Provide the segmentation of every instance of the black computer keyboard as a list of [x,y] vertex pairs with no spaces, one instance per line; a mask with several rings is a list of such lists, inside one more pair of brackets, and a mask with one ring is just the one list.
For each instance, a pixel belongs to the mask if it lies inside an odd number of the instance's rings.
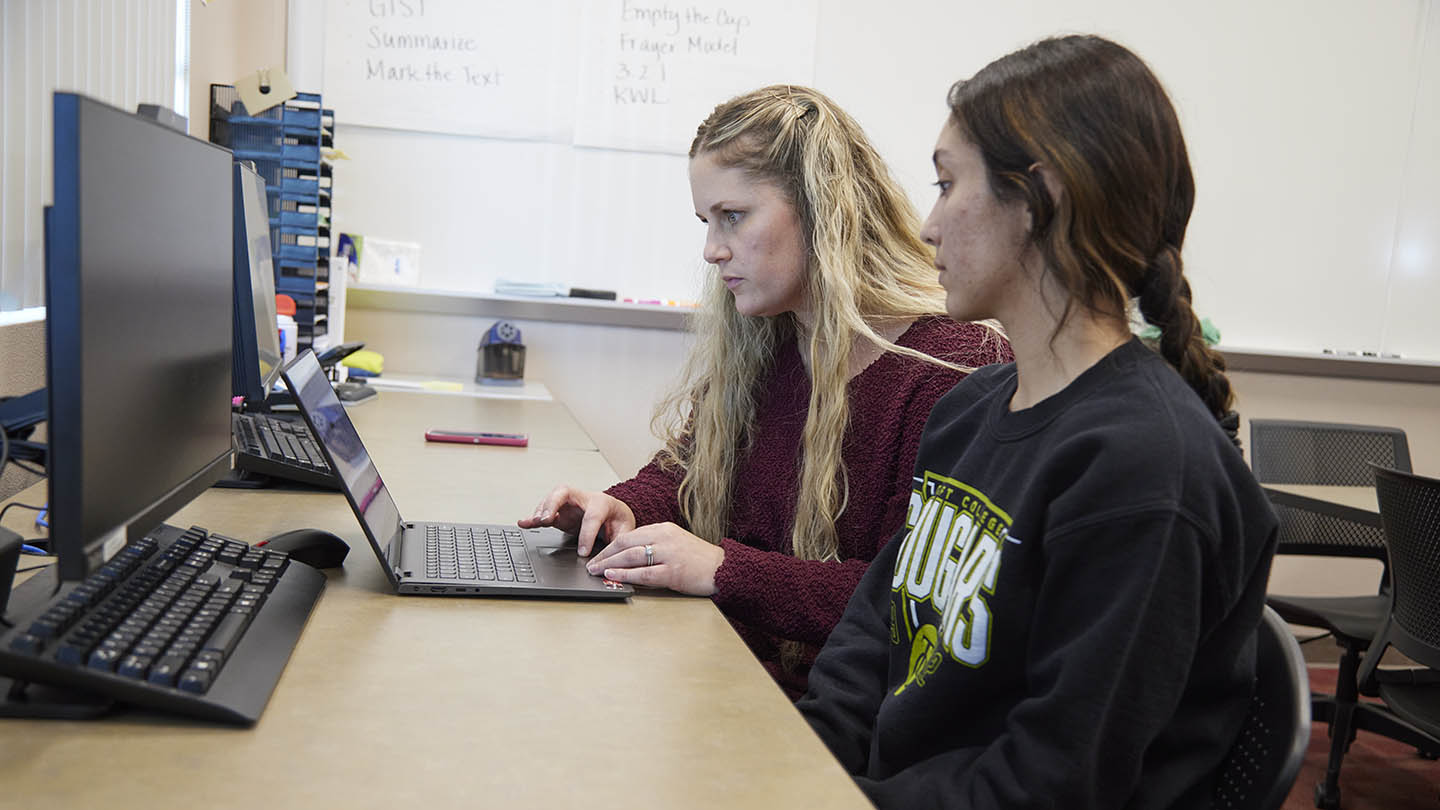
[[292,561],[282,552],[264,551],[194,526],[186,530],[163,524],[142,539],[132,542],[80,583],[65,583],[48,599],[16,616],[14,596],[8,620],[15,626],[0,633],[0,674],[22,681],[68,689],[121,702],[208,719],[249,724],[259,719],[326,580],[315,569]]
[[338,489],[338,483],[329,464],[306,424],[265,414],[247,413],[235,413],[231,419],[236,448],[235,465],[237,469],[331,489]]

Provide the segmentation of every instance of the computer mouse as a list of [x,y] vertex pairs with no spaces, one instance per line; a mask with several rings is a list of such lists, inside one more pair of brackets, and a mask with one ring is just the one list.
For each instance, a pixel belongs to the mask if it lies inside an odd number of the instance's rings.
[[294,560],[316,568],[327,568],[340,567],[349,551],[349,546],[345,541],[330,532],[314,528],[303,528],[280,533],[256,544],[258,548],[286,552]]

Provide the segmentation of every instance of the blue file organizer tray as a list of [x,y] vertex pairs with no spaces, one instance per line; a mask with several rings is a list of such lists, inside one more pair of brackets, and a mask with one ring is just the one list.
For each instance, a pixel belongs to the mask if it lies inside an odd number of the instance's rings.
[[265,181],[277,291],[291,296],[297,303],[296,319],[301,347],[327,333],[332,168],[323,160],[322,149],[333,146],[334,111],[322,107],[320,94],[302,93],[284,103],[252,115],[246,109],[234,87],[211,84],[211,110],[210,141],[231,148],[237,159],[252,161]]
[[[272,227],[288,226],[308,229],[313,233],[319,224],[319,203],[312,199],[306,199],[304,195],[283,193],[269,198],[270,223]],[[310,211],[302,211],[300,207],[310,207]]]

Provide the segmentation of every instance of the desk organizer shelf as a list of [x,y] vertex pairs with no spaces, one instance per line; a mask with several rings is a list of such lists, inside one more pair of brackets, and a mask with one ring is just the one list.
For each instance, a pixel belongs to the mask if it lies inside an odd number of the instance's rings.
[[284,103],[251,116],[233,86],[212,84],[210,95],[210,141],[231,149],[237,159],[252,161],[266,184],[276,291],[295,299],[299,347],[312,346],[327,334],[330,314],[329,286],[330,228],[334,172],[323,151],[333,148],[334,112],[322,106],[320,94],[300,93]]

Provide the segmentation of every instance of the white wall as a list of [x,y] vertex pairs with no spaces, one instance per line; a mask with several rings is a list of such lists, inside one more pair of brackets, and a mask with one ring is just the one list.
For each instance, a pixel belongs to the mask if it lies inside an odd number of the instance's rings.
[[201,3],[191,0],[190,133],[201,138],[209,138],[209,84],[232,84],[241,77],[262,68],[284,65],[286,50],[287,0],[246,0],[242,2]]
[[[1028,0],[1006,3],[901,0],[881,5],[860,0],[820,0],[813,82],[857,116],[923,211],[933,199],[929,159],[949,84],[1017,46],[1053,32],[1094,31],[1126,42],[1151,63],[1176,99],[1197,176],[1198,199],[1185,250],[1199,311],[1219,324],[1231,346],[1317,352],[1324,348],[1398,352],[1410,357],[1440,359],[1440,322],[1420,303],[1440,299],[1440,169],[1434,146],[1440,139],[1440,19],[1435,0],[1214,0]],[[347,126],[345,109],[337,109],[337,142],[354,159],[337,167],[336,220],[338,229],[421,243],[423,286],[489,292],[496,277],[516,277],[614,289],[640,297],[693,298],[699,273],[699,227],[692,218],[681,157],[522,140],[504,140]],[[291,7],[311,28],[291,41],[291,74],[311,87],[323,82],[324,4]]]

